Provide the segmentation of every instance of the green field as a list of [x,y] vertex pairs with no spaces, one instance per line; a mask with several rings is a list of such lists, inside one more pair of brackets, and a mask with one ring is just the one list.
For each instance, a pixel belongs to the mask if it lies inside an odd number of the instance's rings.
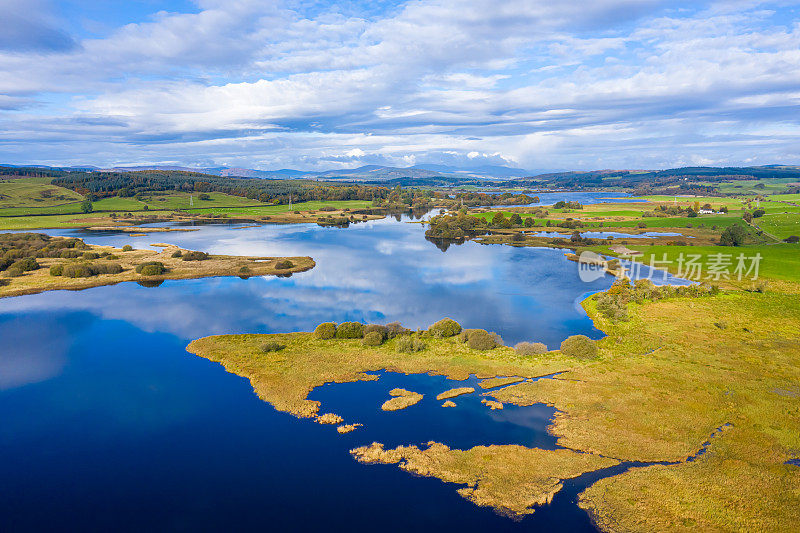
[[773,214],[768,214],[753,221],[765,231],[782,239],[792,236],[800,236],[800,213],[796,213]]
[[9,180],[0,180],[0,216],[6,215],[25,214],[31,212],[40,213],[74,212],[69,209],[78,209],[83,196],[73,191],[63,188],[50,185],[51,178],[18,178]]
[[[674,246],[666,245],[646,246],[628,245],[630,249],[642,252],[644,255],[636,260],[649,265],[653,260],[662,261],[666,255],[666,260],[671,262],[668,269],[674,274],[679,274],[677,267],[680,255],[683,254],[684,260],[691,255],[701,255],[699,262],[703,265],[702,276],[704,280],[708,274],[707,265],[713,260],[712,256],[719,254],[730,255],[731,264],[729,268],[732,279],[737,278],[734,274],[738,257],[741,253],[748,259],[760,253],[761,257],[759,265],[759,278],[789,281],[800,281],[800,245],[794,244],[777,244],[734,247],[710,246]],[[600,251],[604,253],[610,252],[609,247],[601,247]]]
[[[247,216],[258,216],[273,215],[290,212],[289,205],[266,205],[257,207],[212,208],[206,209],[187,209],[188,213],[199,214],[206,214],[236,216],[238,215]],[[336,209],[363,209],[371,206],[372,202],[368,200],[346,200],[344,201],[313,201],[297,203],[292,205],[291,211],[318,211],[326,206],[333,207]]]

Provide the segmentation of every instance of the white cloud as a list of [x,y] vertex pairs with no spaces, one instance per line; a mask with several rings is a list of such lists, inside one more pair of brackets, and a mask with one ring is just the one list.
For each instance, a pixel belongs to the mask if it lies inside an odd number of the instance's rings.
[[694,2],[681,11],[672,3],[644,0],[595,0],[579,3],[541,1],[415,0],[378,15],[329,6],[309,15],[292,4],[276,2],[201,0],[199,14],[157,13],[149,22],[125,25],[104,39],[86,39],[53,55],[20,50],[0,52],[0,158],[10,162],[116,163],[121,160],[213,160],[242,166],[319,168],[348,159],[404,166],[418,162],[457,164],[519,164],[535,168],[668,165],[695,156],[712,161],[742,161],[754,157],[746,148],[771,137],[774,142],[757,156],[765,162],[796,162],[800,81],[800,24],[793,14],[781,25],[768,3],[746,2],[715,4],[701,12]]

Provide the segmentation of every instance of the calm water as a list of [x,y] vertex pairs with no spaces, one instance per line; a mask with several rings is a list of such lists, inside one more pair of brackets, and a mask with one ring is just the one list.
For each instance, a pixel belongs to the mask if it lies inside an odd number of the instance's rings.
[[[306,225],[256,227],[204,226],[198,231],[131,237],[123,234],[57,230],[50,233],[82,236],[90,243],[143,246],[163,241],[216,253],[258,255],[312,255],[318,267],[289,278],[221,278],[169,282],[152,289],[129,283],[77,292],[55,292],[0,300],[0,531],[105,530],[237,530],[252,528],[284,530],[349,529],[358,531],[457,528],[464,531],[593,530],[586,517],[572,502],[589,478],[568,483],[552,504],[519,524],[462,500],[452,485],[408,475],[392,465],[366,466],[354,462],[347,450],[377,440],[393,445],[438,440],[455,447],[508,442],[552,449],[556,441],[545,431],[553,410],[543,406],[491,412],[475,398],[460,398],[456,409],[442,409],[432,396],[459,383],[437,377],[384,374],[375,382],[324,386],[313,392],[324,408],[367,426],[342,437],[332,428],[278,413],[255,396],[247,380],[224,372],[220,366],[184,352],[188,341],[216,333],[302,331],[324,321],[400,322],[417,329],[448,315],[466,326],[496,330],[509,343],[535,339],[555,348],[567,335],[579,333],[600,337],[577,303],[589,292],[609,287],[611,278],[583,284],[561,250],[484,246],[468,243],[441,251],[423,238],[424,227],[390,219],[338,229]],[[426,400],[404,411],[383,414],[378,408],[394,385],[425,393]]]

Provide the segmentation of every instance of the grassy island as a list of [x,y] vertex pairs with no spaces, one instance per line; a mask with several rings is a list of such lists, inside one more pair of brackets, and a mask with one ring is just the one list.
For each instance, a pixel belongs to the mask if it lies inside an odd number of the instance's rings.
[[[187,350],[221,364],[229,371],[247,377],[260,397],[280,410],[304,417],[316,417],[321,405],[306,398],[320,384],[377,378],[366,372],[384,369],[406,373],[428,372],[462,380],[472,373],[482,378],[503,377],[485,383],[494,387],[483,394],[493,402],[523,406],[542,402],[558,409],[550,430],[558,439],[559,450],[542,450],[513,446],[480,446],[467,450],[453,450],[442,444],[386,450],[378,443],[352,450],[355,457],[364,462],[397,463],[407,471],[461,485],[460,495],[509,515],[526,515],[550,500],[565,479],[626,461],[644,464],[595,483],[580,495],[580,504],[603,530],[645,531],[660,530],[797,530],[800,526],[800,468],[788,462],[800,458],[800,342],[797,335],[800,319],[797,283],[784,281],[759,292],[740,290],[672,290],[655,293],[642,283],[628,293],[619,288],[587,299],[583,306],[607,336],[588,352],[573,351],[578,342],[565,343],[562,350],[527,356],[502,345],[489,350],[474,349],[459,335],[440,337],[433,332],[413,333],[391,326],[380,344],[368,347],[362,338],[369,325],[350,338],[337,338],[335,323],[312,333],[216,336],[192,341]],[[265,353],[257,348],[267,337],[287,346],[281,352]],[[419,341],[418,350],[397,351],[402,339]],[[530,378],[559,372],[552,378],[514,382],[505,377]],[[347,335],[359,328],[346,326]]]
[[241,276],[285,275],[311,269],[316,265],[311,257],[261,257],[210,255],[203,252],[183,250],[170,244],[161,244],[162,251],[137,250],[127,245],[121,249],[87,244],[76,238],[64,238],[32,233],[0,234],[0,297],[16,296],[54,290],[77,290],[132,281],[148,284],[174,279],[191,279],[219,276]]

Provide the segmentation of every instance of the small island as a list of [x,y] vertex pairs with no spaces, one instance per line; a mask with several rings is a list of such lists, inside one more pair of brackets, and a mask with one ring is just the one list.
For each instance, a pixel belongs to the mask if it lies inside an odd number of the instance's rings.
[[236,276],[244,278],[254,276],[275,275],[284,276],[308,270],[316,265],[311,257],[261,257],[214,255],[199,251],[185,250],[171,244],[159,244],[163,251],[133,249],[130,245],[119,248],[86,244],[82,239],[57,237],[36,233],[0,234],[0,297],[9,297],[55,290],[78,290],[132,281],[147,285],[156,285],[166,280],[191,279],[219,276]]

